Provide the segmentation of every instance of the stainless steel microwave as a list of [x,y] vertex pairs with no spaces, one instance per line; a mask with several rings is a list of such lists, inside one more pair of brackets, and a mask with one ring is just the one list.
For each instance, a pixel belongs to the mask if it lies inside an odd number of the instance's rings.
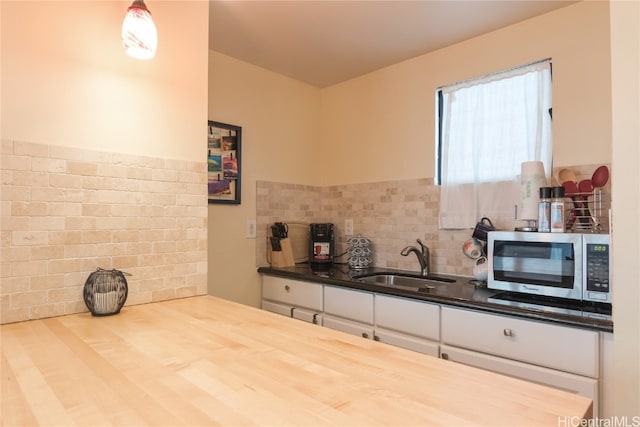
[[530,294],[579,300],[611,303],[610,256],[610,236],[606,234],[548,233],[495,231],[488,234],[487,250],[489,266],[487,288]]

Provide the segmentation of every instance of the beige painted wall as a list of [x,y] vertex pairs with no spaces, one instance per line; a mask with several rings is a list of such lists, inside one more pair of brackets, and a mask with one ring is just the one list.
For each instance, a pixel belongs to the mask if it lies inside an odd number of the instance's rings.
[[612,1],[611,6],[612,82],[613,152],[613,167],[617,176],[625,178],[616,180],[613,189],[613,270],[612,274],[615,285],[613,297],[614,339],[614,366],[613,409],[612,413],[618,416],[638,417],[640,413],[640,311],[640,288],[639,284],[640,270],[640,225],[638,221],[640,209],[640,101],[640,1]]
[[256,306],[260,297],[259,277],[255,272],[255,241],[245,238],[246,220],[255,216],[255,180],[318,185],[337,185],[434,177],[435,88],[444,84],[547,57],[554,59],[554,146],[555,166],[611,163],[611,112],[608,3],[600,1],[579,3],[533,19],[386,68],[335,86],[321,90],[214,52],[210,52],[209,118],[242,126],[244,134],[243,173],[243,203],[239,206],[210,206],[209,292]]
[[608,2],[582,2],[401,63],[323,90],[323,140],[331,144],[324,150],[325,160],[333,165],[331,174],[322,175],[321,184],[326,185],[429,177],[433,177],[435,166],[435,92],[437,87],[450,83],[549,57],[553,59],[553,110],[554,166],[607,163],[611,160],[610,78]]
[[256,219],[256,180],[265,180],[291,183],[308,184],[316,182],[318,173],[327,169],[314,160],[321,155],[319,132],[320,94],[317,88],[242,62],[216,52],[211,51],[209,57],[210,80],[209,85],[209,119],[243,127],[242,146],[242,203],[238,205],[209,205],[209,293],[255,306],[259,306],[260,294],[259,276],[256,271],[256,239],[246,239],[246,220]]
[[130,1],[73,2],[63,1],[31,2],[2,1],[2,138],[7,139],[130,154],[141,154],[173,159],[202,160],[206,141],[208,22],[208,6],[206,2],[190,2],[172,1],[154,2],[150,9],[159,33],[159,47],[155,58],[149,61],[136,60],[125,56],[120,35],[122,21]]

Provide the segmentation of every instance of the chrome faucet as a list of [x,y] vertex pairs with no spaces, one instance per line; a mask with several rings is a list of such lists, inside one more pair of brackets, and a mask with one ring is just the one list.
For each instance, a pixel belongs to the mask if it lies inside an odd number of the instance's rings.
[[415,241],[420,245],[421,249],[419,249],[414,246],[408,246],[404,248],[401,252],[401,256],[408,256],[412,251],[416,256],[420,264],[422,276],[427,276],[429,272],[430,266],[430,257],[429,248],[421,242],[419,238]]

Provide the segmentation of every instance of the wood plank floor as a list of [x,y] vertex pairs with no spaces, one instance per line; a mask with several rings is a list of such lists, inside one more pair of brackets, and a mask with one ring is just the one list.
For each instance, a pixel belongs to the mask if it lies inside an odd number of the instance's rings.
[[557,425],[559,416],[582,416],[590,411],[591,401],[585,398],[449,362],[207,296],[123,308],[119,315],[93,318],[89,313],[18,323],[1,326],[1,425],[6,426],[50,426],[147,425],[165,426],[256,425],[351,425],[492,426]]

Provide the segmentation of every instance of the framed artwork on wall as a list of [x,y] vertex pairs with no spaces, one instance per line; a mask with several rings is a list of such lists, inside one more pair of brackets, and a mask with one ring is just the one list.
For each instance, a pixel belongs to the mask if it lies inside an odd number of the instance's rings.
[[210,204],[216,203],[227,204],[241,204],[241,137],[242,131],[241,127],[214,121],[208,121],[207,156],[208,186],[208,200]]

